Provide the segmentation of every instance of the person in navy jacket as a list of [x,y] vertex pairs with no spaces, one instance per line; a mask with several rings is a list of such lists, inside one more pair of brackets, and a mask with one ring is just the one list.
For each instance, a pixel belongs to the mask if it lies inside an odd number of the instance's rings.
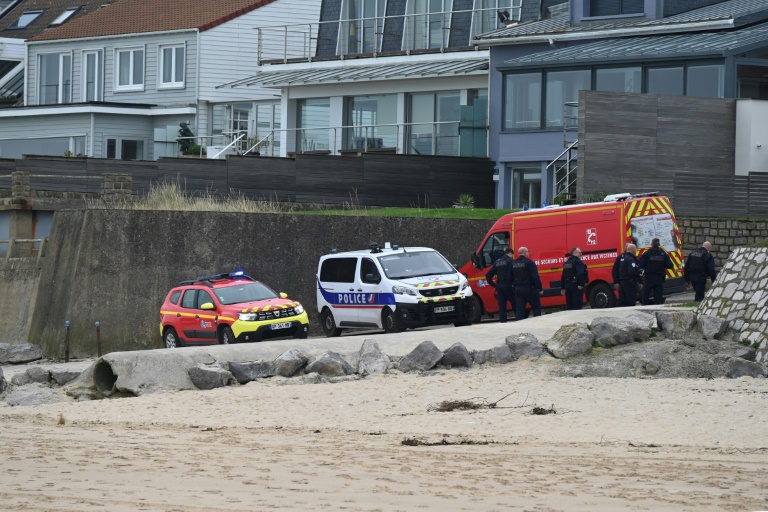
[[534,316],[541,316],[541,309],[539,296],[543,294],[543,289],[536,264],[528,258],[529,252],[525,246],[518,249],[518,258],[514,260],[512,264],[513,280],[515,291],[516,319],[517,321],[524,319],[526,315],[526,305],[530,305]]
[[566,310],[579,310],[583,308],[584,289],[587,281],[587,268],[581,259],[582,250],[577,247],[572,249],[564,264],[563,270],[561,276],[561,294],[566,296]]

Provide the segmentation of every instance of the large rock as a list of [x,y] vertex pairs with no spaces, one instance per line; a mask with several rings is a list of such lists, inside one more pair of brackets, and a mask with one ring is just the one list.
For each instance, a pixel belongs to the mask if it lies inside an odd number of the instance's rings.
[[11,385],[18,387],[19,386],[24,386],[33,382],[29,375],[25,371],[17,374],[13,375],[10,381]]
[[575,323],[561,326],[546,344],[547,349],[554,357],[562,359],[571,357],[588,352],[591,348],[596,336],[589,329],[586,323]]
[[307,363],[309,359],[308,355],[303,350],[292,348],[275,359],[273,364],[276,375],[279,375],[283,377],[291,377],[298,373]]
[[763,378],[767,376],[768,372],[764,366],[758,363],[752,362],[737,358],[733,358],[728,361],[727,373],[726,376],[730,378],[737,378],[746,376],[756,378]]
[[4,392],[7,387],[7,383],[3,374],[3,372],[1,368],[0,369],[0,395]]
[[208,390],[226,386],[235,380],[232,373],[223,368],[219,364],[209,365],[200,363],[187,370],[192,381],[197,388],[203,390]]
[[32,382],[48,384],[51,380],[51,371],[48,369],[41,366],[30,366],[26,371],[26,373]]
[[738,346],[738,345],[723,351],[719,352],[734,358],[743,359],[749,361],[756,361],[757,350],[753,348],[745,346]]
[[452,368],[457,367],[471,367],[473,362],[472,356],[466,347],[461,343],[457,342],[450,346],[445,352],[440,362],[441,365]]
[[327,351],[304,368],[305,373],[316,373],[325,376],[332,376],[336,377],[355,374],[355,372],[351,365],[338,354],[332,351]]
[[0,364],[22,364],[42,359],[42,350],[40,346],[31,344],[12,345],[4,343],[0,343]]
[[598,317],[593,320],[591,324],[591,330],[595,337],[595,339],[601,347],[610,347],[630,343],[634,341],[645,341],[650,337],[655,317],[649,314],[639,312],[624,318],[606,317]]
[[697,321],[699,329],[702,333],[705,339],[709,340],[714,339],[720,339],[723,334],[727,331],[729,324],[727,320],[708,315],[703,315],[698,317]]
[[34,406],[44,404],[57,403],[67,401],[66,397],[56,389],[55,390],[44,384],[34,383],[26,386],[12,388],[5,398],[6,403],[11,406]]
[[398,367],[402,372],[421,371],[425,371],[431,369],[440,362],[443,356],[443,352],[435,346],[432,341],[425,341],[420,344],[412,351],[400,360]]
[[78,370],[70,368],[64,367],[57,367],[55,366],[50,369],[50,373],[51,379],[56,385],[62,386],[72,381],[78,377],[82,372]]
[[475,364],[484,364],[488,363],[505,364],[513,361],[512,353],[509,347],[505,344],[494,347],[490,349],[474,351],[473,355]]
[[273,363],[269,361],[255,361],[253,362],[230,362],[228,366],[231,373],[239,384],[245,384],[254,380],[259,379],[272,377],[276,375],[274,368]]
[[540,356],[544,353],[544,348],[541,342],[532,333],[523,333],[515,335],[508,336],[505,341],[511,352],[512,357],[515,361],[523,357],[530,358],[535,358]]
[[375,340],[369,339],[365,339],[360,350],[358,368],[358,373],[362,376],[367,376],[376,373],[386,373],[389,367],[390,358],[380,350],[379,346]]
[[690,333],[696,325],[696,316],[694,312],[690,311],[656,311],[656,318],[659,329],[668,337],[674,337]]

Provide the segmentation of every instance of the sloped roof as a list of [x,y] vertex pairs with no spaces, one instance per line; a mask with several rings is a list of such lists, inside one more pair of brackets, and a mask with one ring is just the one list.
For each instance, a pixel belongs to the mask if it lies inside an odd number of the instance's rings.
[[428,62],[363,65],[296,70],[268,71],[261,72],[251,77],[224,85],[234,87],[239,86],[262,85],[269,87],[291,86],[330,83],[356,82],[382,80],[470,75],[486,75],[488,71],[488,57],[457,60],[437,60]]
[[585,63],[593,61],[601,62],[636,61],[651,58],[664,58],[717,57],[740,53],[764,46],[768,46],[768,22],[750,27],[736,30],[627,38],[613,38],[562,49],[541,52],[506,61],[502,67],[514,67]]
[[732,21],[731,26],[738,26],[768,19],[768,0],[728,0],[719,3],[659,19],[651,19],[639,17],[597,20],[587,20],[578,24],[572,24],[568,16],[564,16],[508,27],[478,36],[476,41],[487,41],[504,40],[511,43],[534,36],[544,37],[585,32],[594,32],[625,29],[630,36],[632,30],[652,29],[658,31],[679,31],[687,25],[721,21]]
[[[24,39],[29,39],[45,31],[54,29],[54,27],[49,28],[50,24],[69,8],[74,7],[79,7],[78,11],[73,14],[61,27],[65,26],[79,18],[99,9],[103,5],[109,3],[114,0],[23,0],[8,11],[0,20],[0,37]],[[7,29],[15,21],[25,12],[43,10],[43,13],[26,27],[21,29]]]
[[276,0],[116,0],[111,5],[78,19],[65,24],[58,28],[46,31],[31,40],[35,41],[82,38],[191,29],[208,30],[272,2]]

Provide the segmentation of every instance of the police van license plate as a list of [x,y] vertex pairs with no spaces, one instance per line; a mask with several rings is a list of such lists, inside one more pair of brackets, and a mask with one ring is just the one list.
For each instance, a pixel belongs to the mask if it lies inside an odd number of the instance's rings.
[[439,306],[434,308],[434,313],[442,313],[451,312],[455,310],[455,306],[453,305],[449,305],[451,306]]
[[289,322],[285,322],[283,323],[279,323],[271,324],[270,327],[271,330],[275,330],[280,329],[289,328],[293,325]]

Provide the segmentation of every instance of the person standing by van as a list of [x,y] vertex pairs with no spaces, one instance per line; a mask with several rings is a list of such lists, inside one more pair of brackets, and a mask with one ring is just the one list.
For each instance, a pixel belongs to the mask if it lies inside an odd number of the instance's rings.
[[615,290],[619,292],[617,306],[620,307],[624,305],[622,299],[622,295],[620,289],[620,269],[623,262],[625,258],[625,254],[630,243],[625,243],[625,251],[617,256],[614,262],[612,269],[613,286]]
[[715,261],[711,254],[711,242],[705,241],[700,248],[696,249],[689,254],[684,267],[684,275],[687,286],[693,285],[695,292],[695,300],[699,301],[703,300],[705,293],[707,275],[714,282],[717,276],[715,269]]
[[528,258],[529,252],[525,246],[518,249],[518,257],[512,264],[513,277],[516,313],[516,320],[520,321],[526,317],[526,305],[530,305],[534,316],[541,316],[541,309],[539,297],[543,293],[543,289],[536,264]]
[[582,250],[577,247],[572,249],[564,264],[561,279],[562,286],[561,295],[565,295],[566,301],[566,310],[579,310],[583,308],[584,288],[587,282],[587,268],[581,259]]
[[663,292],[667,269],[673,269],[674,267],[672,260],[666,252],[660,248],[660,240],[657,238],[653,238],[651,247],[648,251],[644,252],[639,261],[638,267],[645,270],[645,281],[643,286],[642,299],[641,303],[644,305],[649,305],[650,296],[653,291],[654,304],[659,305],[663,303]]
[[627,249],[624,254],[624,258],[620,265],[619,271],[620,299],[622,306],[635,306],[636,302],[637,291],[640,275],[640,270],[636,254],[637,249],[635,244],[628,244]]
[[[510,302],[512,307],[512,311],[515,312],[515,301],[513,280],[512,267],[514,252],[512,248],[508,247],[501,258],[497,259],[486,274],[486,280],[489,285],[495,288],[494,293],[498,303],[499,319],[500,323],[507,323],[507,303]],[[492,279],[496,276],[496,282]]]

